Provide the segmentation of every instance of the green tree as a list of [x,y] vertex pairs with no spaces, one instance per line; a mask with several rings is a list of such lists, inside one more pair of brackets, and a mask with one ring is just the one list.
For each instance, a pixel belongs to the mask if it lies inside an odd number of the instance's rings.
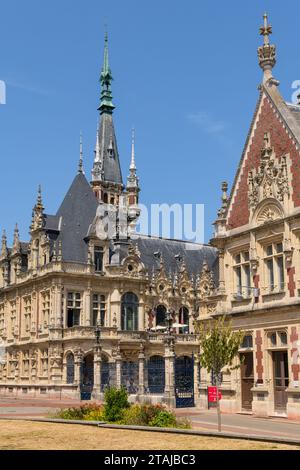
[[[200,353],[199,358],[201,366],[205,368],[208,373],[213,373],[216,380],[217,402],[218,430],[220,433],[221,429],[221,417],[219,397],[219,390],[221,383],[221,374],[223,370],[227,368],[227,372],[233,370],[241,366],[241,361],[238,354],[241,343],[244,336],[244,333],[240,331],[234,331],[232,328],[232,321],[226,321],[225,315],[216,320],[212,320],[201,324],[196,329],[200,339]],[[238,359],[237,363],[234,359]]]

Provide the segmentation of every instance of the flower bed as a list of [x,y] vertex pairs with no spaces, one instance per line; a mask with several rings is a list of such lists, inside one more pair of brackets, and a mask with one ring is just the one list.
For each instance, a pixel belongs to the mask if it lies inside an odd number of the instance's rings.
[[155,405],[149,404],[129,404],[127,392],[124,388],[119,389],[113,388],[105,390],[105,400],[104,405],[100,405],[92,403],[77,407],[69,408],[61,410],[54,416],[57,418],[71,420],[105,421],[109,423],[124,425],[162,427],[187,429],[192,428],[189,419],[178,419],[173,411],[164,406],[159,404]]

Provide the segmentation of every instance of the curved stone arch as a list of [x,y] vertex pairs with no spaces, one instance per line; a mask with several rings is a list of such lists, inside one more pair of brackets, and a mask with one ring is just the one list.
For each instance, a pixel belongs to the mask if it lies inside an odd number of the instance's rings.
[[108,353],[106,351],[102,351],[101,354],[101,360],[104,362],[112,362],[112,356]]
[[125,270],[129,272],[128,266],[132,265],[134,269],[130,272],[137,272],[136,273],[146,272],[145,265],[142,263],[140,258],[136,255],[128,255],[126,258],[125,257],[121,263],[121,264],[124,270]]
[[133,289],[123,293],[120,300],[121,302],[121,327],[122,331],[129,331],[138,330],[140,301],[140,296]]
[[68,349],[64,351],[63,358],[63,360],[66,360],[68,355],[71,354],[75,357],[75,351],[72,349],[68,348]]
[[178,352],[180,353],[176,354],[176,358],[188,357],[186,358],[191,359],[193,358],[193,353],[191,352],[192,353],[186,352]]
[[285,217],[284,210],[282,206],[275,198],[269,198],[264,200],[258,205],[253,214],[251,220],[251,226],[255,227],[257,226],[261,226],[267,223],[279,220],[281,220]]

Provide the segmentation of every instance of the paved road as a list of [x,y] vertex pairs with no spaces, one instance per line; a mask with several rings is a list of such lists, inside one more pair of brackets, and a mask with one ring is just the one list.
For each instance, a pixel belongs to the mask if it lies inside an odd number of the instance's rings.
[[[258,418],[251,415],[233,414],[222,414],[222,431],[244,434],[249,434],[262,435],[272,437],[300,438],[300,422],[291,421],[283,418]],[[0,396],[0,418],[6,418],[45,417],[57,409],[80,405],[83,402],[72,400],[63,400],[44,398],[40,398],[6,397]],[[193,428],[201,430],[217,431],[217,421],[216,410],[204,411],[191,408],[189,409],[177,409],[176,414],[180,417],[186,416],[191,420]]]
[[[241,434],[247,434],[264,435],[272,437],[290,437],[300,439],[300,422],[293,421],[282,418],[260,418],[246,414],[222,414],[222,431],[231,432],[237,432]],[[216,410],[204,411],[195,411],[195,409],[191,409],[185,410],[181,409],[176,411],[177,416],[186,416],[191,420],[193,428],[201,430],[217,430],[217,419]]]

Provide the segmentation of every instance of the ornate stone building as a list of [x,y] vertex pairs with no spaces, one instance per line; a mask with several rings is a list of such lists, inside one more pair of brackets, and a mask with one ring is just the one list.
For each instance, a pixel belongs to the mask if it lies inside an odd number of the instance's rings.
[[[227,198],[227,184],[223,185],[222,205],[215,223],[215,234],[211,244],[217,248],[219,253],[219,278],[217,312],[213,315],[225,315],[233,321],[234,328],[245,330],[245,336],[240,353],[246,358],[242,367],[231,374],[224,372],[222,387],[223,397],[221,404],[224,411],[246,411],[261,415],[280,415],[300,419],[300,364],[299,360],[300,342],[300,174],[300,105],[290,104],[284,101],[278,89],[279,82],[273,78],[272,70],[276,61],[276,50],[269,40],[272,29],[264,15],[264,24],[260,31],[265,43],[258,49],[259,64],[263,71],[263,81],[259,88],[259,96],[252,122],[231,192]],[[202,405],[206,404],[205,389],[210,380],[203,371],[201,381]],[[208,314],[205,308],[200,310],[199,322],[207,320]]]
[[199,303],[216,288],[210,269],[217,273],[217,250],[213,247],[145,236],[134,236],[134,229],[139,213],[138,201],[140,188],[136,170],[134,138],[133,134],[130,169],[126,187],[123,183],[113,119],[114,106],[112,102],[111,85],[112,77],[108,57],[108,43],[106,37],[101,81],[102,89],[99,111],[100,116],[91,182],[85,178],[81,140],[78,172],[55,216],[45,213],[40,187],[33,211],[29,243],[21,242],[17,226],[12,247],[8,247],[5,231],[3,235],[0,263],[0,334],[3,353],[0,369],[0,393],[37,396],[41,395],[89,398],[101,398],[104,388],[109,385],[126,386],[132,399],[159,401],[180,405],[194,404],[197,399],[198,388],[194,379],[199,377],[197,364],[192,357],[200,349],[192,329]]
[[244,330],[245,336],[239,353],[245,357],[242,367],[231,373],[223,371],[221,409],[228,412],[252,412],[259,415],[280,415],[300,419],[300,296],[300,105],[284,102],[272,72],[276,59],[275,46],[269,43],[271,28],[265,15],[261,32],[263,44],[258,50],[259,63],[264,73],[256,108],[231,192],[228,197],[226,182],[222,186],[222,205],[215,223],[215,234],[209,246],[133,234],[139,211],[139,181],[137,177],[133,137],[130,171],[125,187],[122,177],[114,127],[111,88],[112,75],[109,67],[107,37],[101,79],[100,121],[97,135],[91,183],[84,176],[81,144],[79,169],[56,215],[45,214],[40,190],[33,211],[29,243],[20,242],[17,226],[12,247],[8,248],[5,232],[2,238],[0,266],[0,335],[4,352],[0,372],[0,393],[100,398],[106,385],[126,386],[132,399],[162,401],[174,405],[207,407],[207,387],[215,381],[197,362],[199,347],[194,330],[194,325],[222,315],[232,320],[234,328]]

